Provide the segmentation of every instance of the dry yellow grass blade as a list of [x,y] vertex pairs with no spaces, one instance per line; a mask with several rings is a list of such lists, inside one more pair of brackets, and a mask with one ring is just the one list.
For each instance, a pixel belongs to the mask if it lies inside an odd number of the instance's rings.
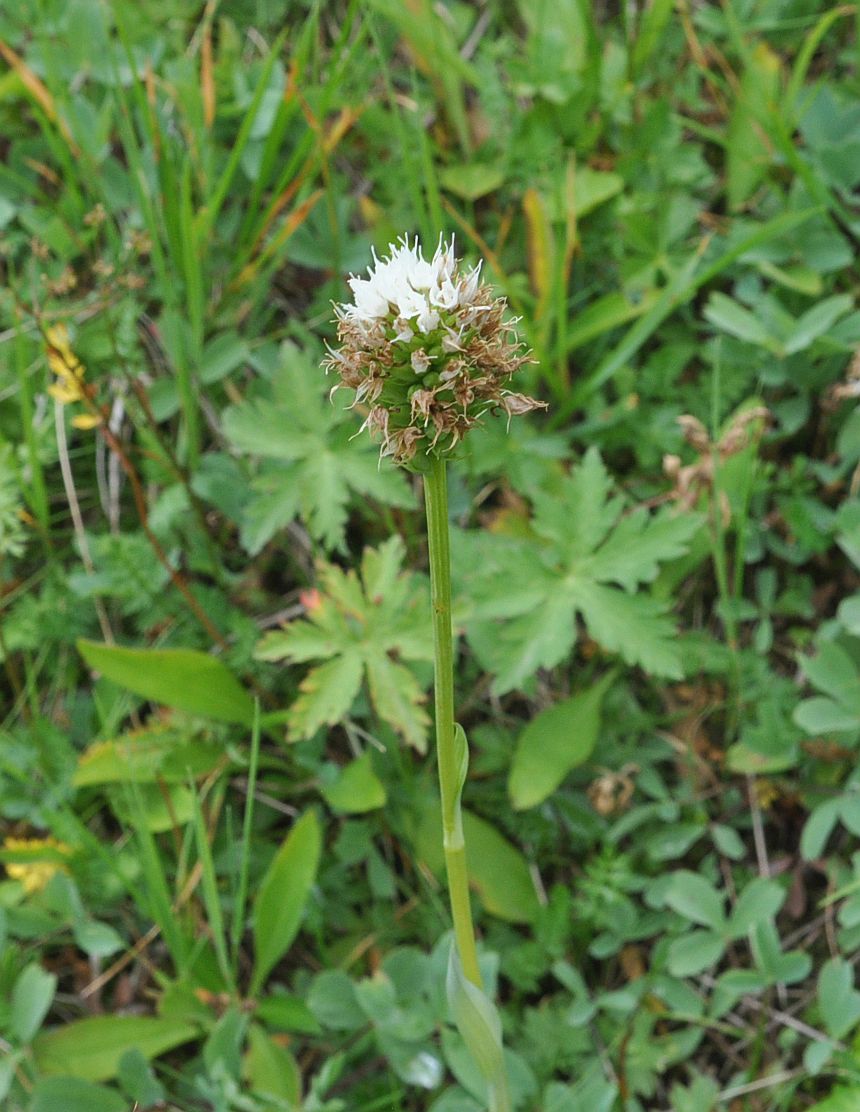
[[0,54],[13,71],[17,73],[22,83],[32,98],[39,106],[51,122],[55,124],[74,155],[78,156],[80,152],[65,121],[59,115],[54,98],[50,91],[37,75],[30,69],[22,58],[4,41],[0,39]]
[[239,288],[254,278],[261,265],[269,259],[278,251],[302,224],[319,200],[324,194],[326,190],[320,188],[316,190],[290,213],[275,236],[265,247],[261,253],[244,267],[231,285],[232,289]]
[[204,122],[207,129],[211,130],[214,122],[216,109],[216,89],[214,80],[211,23],[206,25],[201,44],[200,71],[201,89],[204,112]]
[[[327,132],[321,139],[319,146],[305,162],[294,178],[270,207],[267,217],[253,245],[253,253],[257,252],[277,217],[292,200],[306,179],[314,172],[321,158],[325,158],[332,152],[358,119],[362,111],[348,106],[342,110]],[[320,131],[321,127],[309,110],[305,110],[304,115],[314,129]],[[288,83],[284,97],[291,95],[291,83]]]
[[527,227],[528,261],[530,279],[533,291],[538,300],[535,312],[535,320],[540,320],[545,313],[552,287],[553,269],[553,234],[544,200],[536,188],[530,187],[525,192],[522,203]]

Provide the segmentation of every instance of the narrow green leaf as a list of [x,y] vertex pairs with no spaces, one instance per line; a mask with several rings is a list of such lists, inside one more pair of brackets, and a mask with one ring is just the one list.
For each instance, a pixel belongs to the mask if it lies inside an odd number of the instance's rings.
[[108,679],[144,698],[191,713],[226,722],[250,725],[253,719],[253,700],[222,661],[205,653],[187,649],[133,649],[78,639],[77,648],[88,665]]
[[273,968],[288,950],[298,932],[302,916],[317,870],[321,849],[321,834],[315,813],[309,810],[296,823],[272,862],[262,882],[253,910],[253,930],[255,954],[254,970],[251,985],[251,995],[256,994]]
[[727,162],[726,171],[729,206],[735,210],[750,196],[766,173],[771,158],[762,123],[775,108],[780,86],[781,60],[766,43],[761,42],[748,53],[736,100],[731,113],[726,134],[727,148]]
[[461,847],[464,843],[462,812],[462,796],[468,773],[469,755],[468,742],[465,732],[459,723],[455,723],[454,730],[454,752],[456,776],[453,795],[451,801],[451,815],[443,815],[443,828],[446,832],[451,831],[451,837],[455,847]]
[[446,985],[448,1000],[455,1025],[487,1084],[490,1112],[508,1112],[510,1106],[503,1052],[501,1022],[495,1006],[480,989],[465,978],[453,943],[450,952]]

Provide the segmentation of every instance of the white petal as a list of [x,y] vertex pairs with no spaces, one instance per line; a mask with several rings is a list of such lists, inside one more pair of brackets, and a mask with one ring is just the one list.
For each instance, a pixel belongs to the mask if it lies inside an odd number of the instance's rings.
[[425,303],[424,308],[417,318],[417,325],[421,332],[426,333],[431,332],[438,327],[440,320],[438,312],[432,309]]
[[386,315],[388,311],[388,302],[376,286],[373,280],[366,280],[358,278],[350,278],[349,284],[354,296],[356,314],[366,318],[377,318]]
[[430,291],[429,299],[432,304],[448,310],[456,308],[458,304],[458,293],[456,288],[447,277],[439,286]]

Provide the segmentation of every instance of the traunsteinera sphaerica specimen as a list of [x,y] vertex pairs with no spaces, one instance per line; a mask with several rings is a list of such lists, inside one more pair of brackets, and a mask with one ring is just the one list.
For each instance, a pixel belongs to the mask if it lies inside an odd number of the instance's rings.
[[511,322],[504,321],[505,304],[481,278],[481,263],[465,271],[454,255],[453,239],[447,246],[441,240],[430,262],[425,259],[417,240],[411,245],[404,239],[383,260],[375,257],[368,278],[354,277],[349,280],[355,302],[337,306],[339,349],[331,351],[325,365],[338,373],[343,384],[355,390],[355,404],[370,407],[364,425],[381,438],[382,455],[391,455],[397,463],[427,471],[430,459],[450,453],[487,411],[497,409],[511,417],[542,405],[507,387],[512,376],[528,359]]
[[481,280],[481,263],[468,270],[455,258],[453,238],[447,245],[441,239],[429,262],[417,241],[391,244],[386,258],[375,258],[366,278],[350,278],[353,302],[336,306],[339,347],[330,351],[324,365],[340,377],[339,384],[355,390],[354,404],[367,410],[364,424],[381,442],[381,454],[424,476],[435,649],[435,718],[445,860],[456,945],[451,950],[447,988],[453,1018],[486,1080],[490,1112],[506,1112],[510,1109],[498,1012],[483,990],[471,912],[460,801],[468,767],[468,747],[464,731],[455,721],[446,460],[481,418],[494,411],[509,418],[544,405],[509,388],[510,379],[529,359],[511,321],[505,319],[506,302]]

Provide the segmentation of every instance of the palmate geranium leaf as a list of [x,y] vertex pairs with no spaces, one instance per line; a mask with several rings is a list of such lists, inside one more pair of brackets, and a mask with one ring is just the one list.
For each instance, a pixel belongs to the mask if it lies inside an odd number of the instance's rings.
[[224,415],[224,433],[235,450],[262,461],[251,485],[252,495],[244,509],[241,531],[242,545],[254,555],[279,531],[300,515],[313,537],[330,550],[342,544],[350,504],[358,497],[402,507],[414,506],[414,499],[404,476],[387,461],[379,462],[377,450],[363,437],[355,438],[355,415],[344,407],[344,401],[329,401],[330,385],[312,360],[292,344],[283,344],[281,366],[272,382],[261,386],[256,396],[228,409]]
[[360,575],[323,562],[318,568],[318,593],[309,605],[307,618],[291,622],[286,628],[266,635],[257,647],[256,658],[269,661],[289,660],[294,663],[319,662],[301,681],[299,693],[290,710],[288,724],[292,738],[309,738],[323,725],[333,725],[346,717],[364,684],[376,713],[410,744],[424,752],[430,718],[424,709],[424,687],[405,661],[432,661],[433,652],[428,589],[425,577],[401,571],[405,545],[397,535],[374,550],[365,550]]
[[590,450],[569,477],[556,480],[533,497],[534,514],[525,535],[459,534],[456,541],[459,551],[455,566],[465,569],[463,593],[471,603],[466,636],[482,665],[495,674],[494,690],[501,693],[522,685],[540,668],[554,667],[568,656],[576,640],[576,620],[581,617],[591,638],[626,661],[656,675],[676,678],[683,674],[675,627],[664,603],[636,589],[656,579],[661,563],[683,555],[703,521],[699,515],[664,510],[652,514],[641,508],[625,513],[625,500],[613,492],[613,484],[596,450]]

